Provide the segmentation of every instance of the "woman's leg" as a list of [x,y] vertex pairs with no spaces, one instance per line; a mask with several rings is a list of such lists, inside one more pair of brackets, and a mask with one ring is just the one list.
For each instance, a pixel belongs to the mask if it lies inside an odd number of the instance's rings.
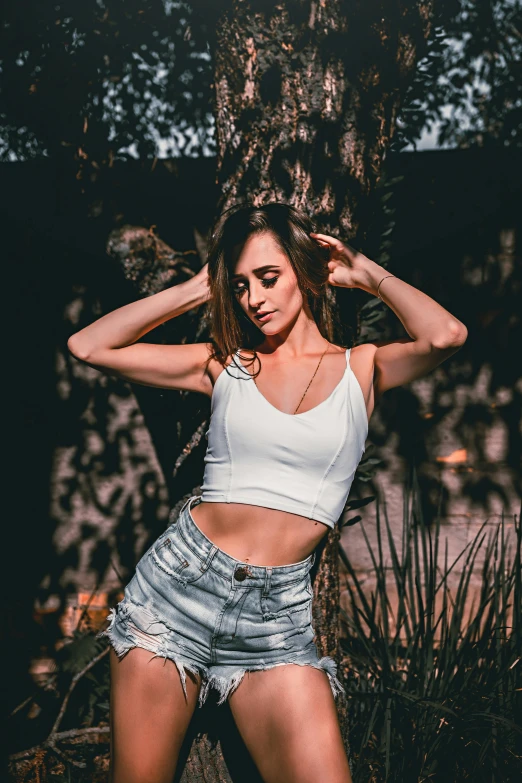
[[111,783],[171,783],[177,764],[179,752],[196,705],[201,685],[201,677],[186,670],[187,701],[184,695],[179,672],[174,662],[168,659],[157,657],[147,650],[136,647],[131,650],[120,660],[112,648],[110,654],[111,686],[110,690],[111,736]]
[[316,783],[321,780],[330,783],[352,783],[348,759],[343,743],[335,701],[325,672],[311,666],[286,664],[266,670],[247,672],[238,687],[229,697],[230,708],[239,731],[265,783]]

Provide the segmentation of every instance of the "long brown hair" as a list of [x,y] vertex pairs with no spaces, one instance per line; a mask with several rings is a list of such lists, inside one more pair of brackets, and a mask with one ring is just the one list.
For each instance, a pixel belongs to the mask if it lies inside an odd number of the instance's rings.
[[256,357],[255,347],[265,339],[263,333],[248,317],[239,304],[232,290],[230,279],[238,253],[251,235],[266,232],[270,232],[277,244],[288,258],[296,275],[299,287],[309,306],[321,334],[331,342],[334,338],[334,321],[330,302],[327,295],[329,270],[327,264],[330,252],[316,243],[308,234],[317,230],[307,214],[292,206],[281,202],[273,202],[262,206],[256,206],[250,203],[236,205],[224,211],[213,226],[208,243],[208,271],[211,296],[208,306],[213,352],[211,356],[224,365],[227,358],[240,348],[250,349]]

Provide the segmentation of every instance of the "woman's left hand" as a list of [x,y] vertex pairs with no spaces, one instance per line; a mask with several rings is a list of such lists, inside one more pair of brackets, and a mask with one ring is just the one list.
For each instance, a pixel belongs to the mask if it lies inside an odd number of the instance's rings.
[[329,248],[330,252],[330,257],[328,263],[329,274],[328,281],[331,285],[350,288],[361,287],[366,276],[368,268],[372,263],[367,257],[345,244],[337,238],[328,235],[317,233],[310,233],[310,236],[314,239],[323,247]]

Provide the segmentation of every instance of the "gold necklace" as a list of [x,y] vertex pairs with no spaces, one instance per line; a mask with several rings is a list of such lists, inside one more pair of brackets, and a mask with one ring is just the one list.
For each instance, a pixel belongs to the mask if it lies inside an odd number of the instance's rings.
[[[303,400],[318,370],[324,356],[328,350],[329,346],[329,343],[327,343],[327,347],[321,356],[317,366],[314,373],[307,386],[302,396],[300,401],[295,410],[293,415],[295,415]],[[255,383],[257,388],[257,383],[254,376],[252,376]]]

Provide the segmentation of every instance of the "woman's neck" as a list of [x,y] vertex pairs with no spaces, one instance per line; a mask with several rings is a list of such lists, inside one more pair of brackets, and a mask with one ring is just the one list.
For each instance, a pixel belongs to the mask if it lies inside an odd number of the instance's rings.
[[277,352],[280,356],[290,359],[309,353],[322,352],[327,342],[320,332],[313,318],[308,318],[302,310],[299,316],[291,327],[273,335],[267,335],[262,343],[256,347],[256,351],[262,354],[272,354]]

